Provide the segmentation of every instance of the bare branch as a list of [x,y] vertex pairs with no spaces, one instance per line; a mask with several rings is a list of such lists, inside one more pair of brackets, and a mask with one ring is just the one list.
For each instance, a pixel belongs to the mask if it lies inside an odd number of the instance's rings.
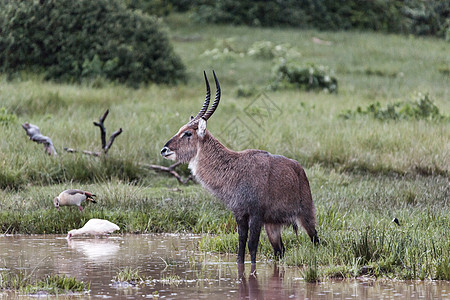
[[[96,157],[101,156],[102,153],[100,152],[95,152],[91,151],[83,150],[82,153],[87,155],[96,156]],[[63,149],[67,152],[72,153],[76,153],[80,151],[77,150],[72,148],[68,148],[66,147]]]
[[100,128],[101,134],[102,149],[105,149],[106,145],[106,131],[104,126],[104,122],[106,118],[109,113],[109,109],[107,109],[103,115],[104,116],[100,117],[99,122],[93,122],[95,126],[97,126]]
[[[116,137],[122,133],[123,132],[122,128],[121,128],[113,133],[110,138],[107,144],[106,141],[106,130],[104,124],[104,122],[109,113],[109,109],[107,109],[103,115],[99,118],[99,122],[94,121],[93,123],[94,125],[99,127],[100,129],[103,154],[107,154],[108,151],[111,147]],[[99,156],[102,154],[99,152],[94,152],[85,150],[81,152],[88,155]],[[78,150],[70,148],[64,148],[64,150],[70,153],[80,152]]]
[[44,148],[48,155],[57,155],[57,153],[51,140],[49,137],[42,135],[38,126],[25,122],[27,123],[22,124],[22,126],[31,140],[37,143],[43,144]]
[[161,172],[166,172],[174,176],[179,182],[183,184],[187,184],[190,180],[193,180],[193,176],[191,175],[189,175],[189,177],[185,179],[184,179],[174,170],[175,168],[176,167],[182,163],[178,162],[177,162],[168,167],[163,166],[159,165],[146,164],[142,164],[140,165],[146,168]]
[[116,137],[122,133],[122,128],[120,128],[120,129],[113,133],[110,138],[107,145],[103,148],[105,154],[107,153],[109,149],[112,145]]

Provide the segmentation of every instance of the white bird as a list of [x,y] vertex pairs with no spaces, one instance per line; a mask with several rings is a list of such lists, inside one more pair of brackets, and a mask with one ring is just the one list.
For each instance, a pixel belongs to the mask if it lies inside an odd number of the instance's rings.
[[67,238],[68,239],[72,238],[74,236],[86,234],[87,235],[92,235],[97,236],[106,235],[120,229],[117,225],[109,221],[101,219],[91,219],[82,227],[83,228],[70,230],[68,233]]
[[78,206],[81,212],[84,209],[81,207],[81,203],[85,201],[90,201],[94,203],[96,203],[94,197],[97,197],[93,193],[77,189],[69,189],[60,193],[59,196],[54,198],[54,206],[59,210],[60,206]]

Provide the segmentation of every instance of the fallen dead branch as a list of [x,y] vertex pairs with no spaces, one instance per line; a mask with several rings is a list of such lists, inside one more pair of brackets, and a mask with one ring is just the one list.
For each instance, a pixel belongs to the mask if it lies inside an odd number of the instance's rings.
[[[121,134],[123,130],[121,128],[113,133],[110,137],[108,142],[106,142],[106,130],[104,124],[105,120],[109,113],[107,109],[104,114],[100,117],[98,122],[95,121],[92,123],[100,129],[102,149],[104,151],[95,151],[83,150],[81,151],[76,149],[65,147],[64,150],[69,153],[77,153],[79,152],[88,155],[98,157],[106,154],[113,144],[117,136]],[[50,138],[41,134],[39,128],[35,125],[25,123],[21,125],[26,131],[31,140],[35,141],[35,142],[44,144],[46,152],[50,155],[57,155],[56,151]],[[192,175],[190,175],[186,178],[182,178],[174,169],[182,163],[178,162],[168,167],[162,166],[161,165],[145,164],[141,163],[139,165],[145,168],[160,172],[168,173],[175,177],[181,184],[185,184],[194,179]]]
[[[111,147],[116,137],[122,133],[122,128],[116,131],[111,135],[109,140],[107,144],[106,141],[106,130],[104,124],[104,122],[109,113],[109,109],[105,111],[105,113],[99,118],[99,122],[94,121],[93,123],[94,125],[99,127],[100,129],[101,137],[101,141],[103,153],[102,152],[98,152],[86,150],[81,151],[82,152],[81,153],[89,155],[96,156],[106,155],[108,151]],[[72,148],[67,148],[68,147],[64,148],[64,150],[70,153],[75,153],[80,152],[80,151],[77,150]]]
[[[100,156],[101,154],[101,152],[95,152],[86,150],[82,150],[84,151],[81,151],[81,153],[94,156]],[[63,149],[67,152],[72,153],[76,153],[80,151],[77,150],[72,148],[68,148],[66,147]]]
[[182,163],[178,162],[177,162],[168,167],[163,166],[159,165],[147,164],[141,164],[143,167],[154,170],[160,172],[166,172],[174,176],[179,182],[183,184],[187,184],[189,181],[194,179],[192,175],[190,175],[185,179],[182,178],[174,169]]
[[25,122],[27,123],[22,124],[22,126],[31,140],[37,143],[45,145],[44,146],[44,148],[48,155],[57,155],[57,153],[55,149],[51,139],[47,136],[42,135],[38,126]]

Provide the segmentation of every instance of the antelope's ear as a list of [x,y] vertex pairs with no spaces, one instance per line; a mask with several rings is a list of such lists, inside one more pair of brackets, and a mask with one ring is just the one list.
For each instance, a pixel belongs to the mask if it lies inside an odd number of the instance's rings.
[[197,135],[201,137],[202,139],[205,135],[206,131],[206,123],[207,123],[205,119],[201,118],[200,117],[198,124]]

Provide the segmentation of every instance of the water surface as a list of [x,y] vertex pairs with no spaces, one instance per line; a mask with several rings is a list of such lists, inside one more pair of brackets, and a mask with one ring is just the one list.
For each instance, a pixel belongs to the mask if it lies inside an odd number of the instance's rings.
[[[245,270],[240,270],[235,262],[235,255],[226,255],[208,254],[197,250],[198,235],[126,235],[107,238],[85,238],[66,240],[64,236],[53,235],[11,236],[0,236],[0,270],[13,270],[24,268],[36,278],[42,278],[48,274],[67,275],[89,283],[91,289],[88,294],[77,296],[59,296],[58,299],[138,299],[155,298],[156,294],[161,299],[450,299],[450,282],[412,282],[376,281],[369,279],[330,281],[314,284],[305,283],[300,269],[292,267],[280,267],[274,262],[258,262],[256,271],[252,269],[250,264],[245,264]],[[143,284],[135,286],[114,282],[113,277],[124,267],[138,268],[141,275],[151,278]],[[0,299],[14,298],[27,299],[37,299],[34,297],[0,292]]]

